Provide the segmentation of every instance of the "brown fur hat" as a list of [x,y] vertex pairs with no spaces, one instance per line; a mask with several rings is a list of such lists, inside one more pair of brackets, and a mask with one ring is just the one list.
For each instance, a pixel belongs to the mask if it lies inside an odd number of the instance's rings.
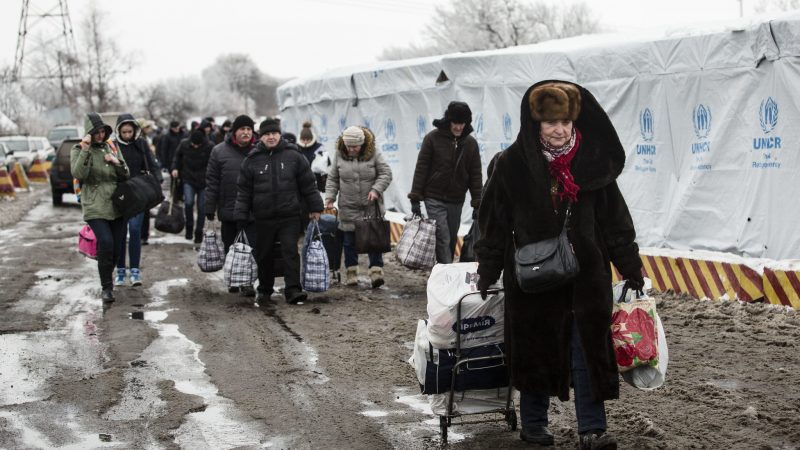
[[576,121],[580,112],[581,100],[580,92],[574,85],[565,83],[548,83],[539,86],[532,90],[528,98],[532,119],[537,122],[557,120],[567,120]]

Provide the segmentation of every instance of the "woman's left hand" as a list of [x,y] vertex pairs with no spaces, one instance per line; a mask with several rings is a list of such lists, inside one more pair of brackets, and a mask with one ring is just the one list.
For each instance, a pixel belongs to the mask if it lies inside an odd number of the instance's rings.
[[371,201],[376,201],[380,198],[379,194],[374,191],[370,191],[368,195],[368,201],[373,202]]
[[120,161],[114,155],[107,153],[104,156],[104,160],[108,163],[110,163],[114,165],[120,165]]

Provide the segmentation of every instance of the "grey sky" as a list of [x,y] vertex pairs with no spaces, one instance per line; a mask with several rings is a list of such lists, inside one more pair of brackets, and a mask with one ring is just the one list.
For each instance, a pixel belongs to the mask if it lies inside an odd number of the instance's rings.
[[[138,0],[134,2],[94,0],[109,13],[107,30],[115,35],[122,51],[120,57],[137,59],[131,80],[144,81],[187,75],[197,75],[221,53],[237,52],[250,54],[262,70],[271,75],[283,78],[315,74],[331,68],[371,62],[388,46],[401,46],[420,41],[420,34],[436,5],[446,4],[448,0],[232,0],[211,2],[194,0]],[[739,14],[739,0],[593,0],[586,2],[597,14],[603,26],[616,31],[644,30],[656,26],[686,24],[717,20],[735,19]],[[0,19],[0,64],[13,64],[22,0],[2,0]],[[68,0],[76,38],[80,38],[81,19],[92,0]],[[44,7],[58,2],[53,0],[30,0],[30,4]],[[745,15],[751,14],[756,0],[744,0]]]

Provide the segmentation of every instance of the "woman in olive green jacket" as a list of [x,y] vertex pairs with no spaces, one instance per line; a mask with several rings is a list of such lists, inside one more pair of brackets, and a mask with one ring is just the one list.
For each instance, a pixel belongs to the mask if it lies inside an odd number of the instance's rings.
[[118,182],[128,180],[130,173],[123,157],[108,141],[112,131],[111,127],[105,123],[99,114],[92,112],[87,115],[84,126],[87,134],[80,143],[73,147],[70,154],[71,171],[73,176],[81,181],[81,202],[84,220],[89,224],[96,238],[98,267],[102,291],[101,299],[105,302],[114,302],[112,276],[115,264],[121,250],[125,228],[125,221],[121,213],[117,211],[112,202],[112,196]]

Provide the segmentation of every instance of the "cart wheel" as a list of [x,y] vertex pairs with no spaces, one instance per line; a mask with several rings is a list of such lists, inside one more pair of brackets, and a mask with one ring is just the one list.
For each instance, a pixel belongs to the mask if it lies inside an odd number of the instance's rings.
[[511,431],[516,431],[518,423],[517,422],[517,416],[516,411],[511,411],[507,416],[507,422],[510,427]]
[[447,443],[448,421],[446,417],[442,416],[440,416],[440,430],[441,434],[442,444],[447,444]]

